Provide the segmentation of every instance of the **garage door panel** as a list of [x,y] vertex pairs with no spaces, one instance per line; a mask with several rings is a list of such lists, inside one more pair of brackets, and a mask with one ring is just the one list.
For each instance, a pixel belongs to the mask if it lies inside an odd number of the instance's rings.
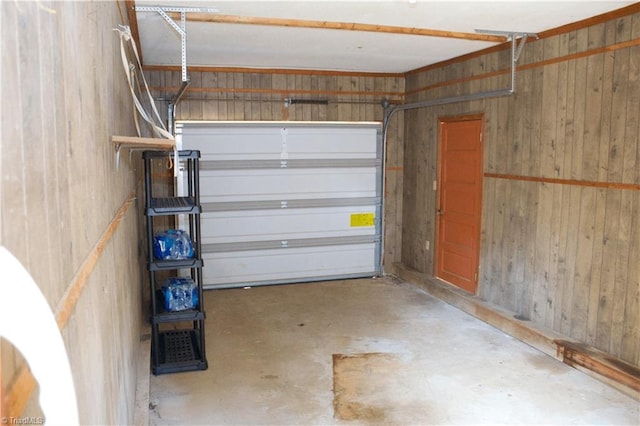
[[193,122],[182,124],[189,126],[189,149],[201,150],[201,161],[218,160],[281,159],[284,152],[289,159],[342,159],[377,158],[376,128],[348,128],[342,129],[335,127],[327,128],[326,126],[294,127],[279,125],[264,125],[254,128],[230,126],[215,128]]
[[373,226],[352,226],[351,217],[355,214],[369,214],[375,218],[376,205],[366,206],[342,207],[338,208],[288,209],[286,211],[270,210],[232,211],[205,213],[201,214],[202,234],[202,240],[203,244],[237,242],[297,239],[368,235],[372,234]]
[[201,161],[220,160],[279,159],[282,147],[280,132],[275,132],[271,129],[245,129],[241,130],[217,129],[213,138],[210,128],[193,129],[189,128],[189,149],[201,150]]
[[272,250],[260,250],[240,252],[212,253],[203,253],[203,259],[206,267],[203,271],[203,280],[210,285],[215,286],[223,285],[232,287],[236,286],[253,285],[291,281],[315,280],[331,277],[359,274],[366,276],[372,276],[376,274],[376,270],[372,266],[371,259],[375,254],[376,250],[375,243],[369,244],[348,245],[332,247],[319,247]]
[[378,156],[376,150],[376,129],[371,128],[365,129],[338,129],[334,128],[329,129],[323,128],[287,128],[287,150],[289,159],[341,159],[374,158]]
[[324,168],[320,169],[231,170],[202,171],[200,175],[201,189],[200,199],[202,203],[215,202],[248,201],[271,200],[342,198],[349,197],[373,197],[377,196],[376,175],[376,169],[369,168],[359,169],[343,169]]

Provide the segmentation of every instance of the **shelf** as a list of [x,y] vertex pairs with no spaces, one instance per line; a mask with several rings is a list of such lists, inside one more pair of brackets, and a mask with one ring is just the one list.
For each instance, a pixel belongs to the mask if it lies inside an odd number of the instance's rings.
[[[200,151],[194,150],[177,151],[178,159],[170,163],[176,169],[180,168],[183,172],[185,193],[178,197],[166,197],[166,192],[159,197],[153,197],[153,167],[166,167],[165,162],[152,160],[175,159],[176,152],[150,151],[143,151],[145,182],[145,207],[149,280],[151,294],[152,356],[152,374],[161,374],[208,369],[208,364],[206,358],[204,329],[206,314],[203,307],[202,276],[203,261],[199,256],[201,249],[201,231],[200,216],[202,212],[199,195],[199,165]],[[193,246],[194,256],[188,259],[168,260],[155,258],[154,218],[164,216],[188,216],[188,229],[183,230],[189,234]],[[189,275],[197,287],[199,306],[195,309],[179,311],[165,311],[164,306],[164,296],[159,288],[159,281],[158,271],[178,271],[183,269],[190,269]],[[167,330],[172,326],[181,328],[178,330]]]
[[[178,155],[180,160],[187,159],[200,159],[200,151],[194,150],[179,150]],[[142,154],[144,159],[159,158],[165,158],[172,155],[172,152],[154,151],[146,151]]]
[[112,135],[112,142],[118,151],[123,146],[129,148],[155,149],[172,150],[175,148],[175,140],[173,139],[152,138],[140,137],[126,136]]
[[148,266],[150,271],[168,270],[177,269],[185,269],[200,268],[204,265],[202,259],[196,258],[191,259],[171,260],[151,260]]
[[171,312],[164,311],[164,307],[160,307],[162,310],[162,312],[158,311],[152,318],[153,322],[157,324],[162,323],[166,323],[186,321],[197,321],[205,319],[205,313],[197,310],[187,310],[183,311]]
[[206,316],[205,312],[198,309],[192,309],[180,311],[166,311],[164,307],[164,297],[161,291],[156,291],[156,308],[152,320],[155,324],[163,323],[204,320]]
[[158,363],[153,366],[153,374],[160,374],[201,370],[207,370],[208,364],[203,356],[201,348],[201,343],[198,334],[198,330],[173,330],[158,333],[159,345]]
[[146,209],[147,216],[155,216],[181,214],[201,214],[201,207],[196,202],[193,197],[171,197],[169,198],[151,198]]

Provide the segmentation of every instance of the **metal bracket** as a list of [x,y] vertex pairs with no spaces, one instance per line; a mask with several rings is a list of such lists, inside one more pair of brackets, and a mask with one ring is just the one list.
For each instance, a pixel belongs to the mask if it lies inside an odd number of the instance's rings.
[[[155,6],[136,6],[134,10],[145,12],[157,12],[179,35],[181,39],[181,58],[182,82],[188,82],[187,71],[186,48],[186,12],[199,13],[214,13],[219,11],[214,8],[181,7]],[[167,13],[180,13],[180,25],[178,25]]]
[[[175,128],[175,107],[186,90],[190,82],[187,73],[187,66],[186,43],[187,36],[186,31],[186,13],[216,13],[219,9],[211,8],[185,7],[157,6],[136,6],[134,11],[149,12],[156,12],[177,32],[181,39],[181,75],[182,83],[176,95],[169,101],[168,108],[168,126],[170,134],[174,134]],[[173,20],[167,13],[180,13],[180,25]]]
[[[396,112],[401,111],[424,107],[430,107],[474,100],[494,98],[513,95],[515,91],[516,63],[528,37],[533,37],[538,38],[537,34],[533,33],[485,30],[475,30],[479,33],[507,36],[511,43],[511,87],[503,89],[436,99],[429,99],[412,103],[391,105],[388,101],[383,100],[382,105],[384,109],[383,124],[383,141],[386,145],[386,137],[389,124],[392,117]],[[516,43],[518,38],[521,39],[519,44]]]
[[[528,37],[532,37],[539,38],[536,33],[509,31],[500,31],[476,29],[475,31],[481,34],[505,36],[511,41],[511,92],[515,93],[516,69],[516,64],[523,49]],[[518,38],[521,41],[518,43]]]

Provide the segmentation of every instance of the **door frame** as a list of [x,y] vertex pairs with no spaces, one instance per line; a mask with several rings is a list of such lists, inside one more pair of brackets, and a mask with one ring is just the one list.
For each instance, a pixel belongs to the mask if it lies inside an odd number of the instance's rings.
[[471,114],[466,114],[438,117],[438,140],[437,153],[436,200],[434,212],[435,217],[434,260],[434,274],[435,278],[440,279],[454,286],[463,290],[462,288],[439,277],[438,273],[439,259],[439,250],[440,216],[437,212],[441,209],[442,199],[442,152],[443,136],[442,127],[447,123],[469,121],[480,121],[479,153],[481,164],[477,177],[479,185],[479,198],[476,212],[476,222],[477,230],[476,237],[477,249],[474,254],[475,271],[473,294],[477,294],[479,281],[481,238],[483,190],[484,164],[484,149],[485,117],[485,113],[475,113]]

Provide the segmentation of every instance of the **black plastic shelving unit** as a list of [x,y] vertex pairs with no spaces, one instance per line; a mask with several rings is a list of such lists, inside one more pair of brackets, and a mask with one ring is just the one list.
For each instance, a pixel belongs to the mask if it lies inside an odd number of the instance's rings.
[[[173,167],[184,167],[187,183],[187,196],[175,197],[153,197],[153,160],[163,159],[167,160],[175,153],[162,151],[144,151],[143,156],[145,171],[145,211],[147,230],[147,246],[151,301],[152,349],[151,358],[153,375],[208,369],[208,364],[206,359],[204,326],[205,314],[203,303],[201,245],[200,217],[201,209],[199,195],[199,165],[200,151],[188,150],[178,152],[179,163]],[[153,247],[155,231],[154,219],[161,217],[174,216],[176,221],[183,214],[189,226],[187,230],[193,245],[195,254],[193,258],[181,260],[155,260]],[[172,312],[164,309],[161,287],[157,274],[162,271],[183,271],[187,271],[197,286],[198,296],[198,306],[194,309]]]

